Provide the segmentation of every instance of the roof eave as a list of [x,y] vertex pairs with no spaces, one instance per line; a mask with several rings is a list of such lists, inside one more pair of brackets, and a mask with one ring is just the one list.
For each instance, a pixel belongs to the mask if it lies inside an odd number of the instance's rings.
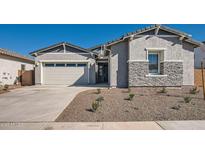
[[80,46],[73,45],[69,43],[65,42],[60,42],[62,43],[55,44],[51,46],[37,50],[29,53],[31,56],[35,56],[36,58],[37,54],[50,49],[63,45],[69,46],[76,49],[86,52],[90,53],[89,52],[91,51],[84,48],[78,47]]

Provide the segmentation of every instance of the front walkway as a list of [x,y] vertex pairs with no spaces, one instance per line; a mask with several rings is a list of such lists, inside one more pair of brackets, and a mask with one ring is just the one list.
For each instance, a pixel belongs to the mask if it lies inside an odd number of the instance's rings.
[[10,122],[6,123],[0,123],[0,130],[205,130],[205,121],[201,120],[195,121],[160,121],[134,122],[35,122],[15,123]]

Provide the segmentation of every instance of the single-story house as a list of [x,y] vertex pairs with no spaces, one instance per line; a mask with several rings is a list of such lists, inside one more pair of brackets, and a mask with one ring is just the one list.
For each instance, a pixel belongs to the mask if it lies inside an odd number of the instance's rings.
[[87,49],[64,42],[53,45],[30,53],[35,59],[36,66],[35,73],[36,84],[64,84],[71,85],[76,84],[81,85],[86,84],[107,83],[112,87],[153,86],[173,86],[194,85],[194,48],[200,47],[200,42],[193,40],[189,34],[161,25],[153,25],[127,34],[116,40],[97,46]]
[[10,85],[17,84],[19,81],[19,71],[29,70],[33,70],[34,68],[34,63],[36,63],[32,59],[16,53],[14,52],[9,51],[5,49],[1,49],[0,47],[0,84],[4,85],[6,84]]
[[202,68],[201,67],[201,61],[204,61],[205,64],[205,41],[203,41],[200,47],[199,47],[194,50],[195,56],[194,65],[196,69]]

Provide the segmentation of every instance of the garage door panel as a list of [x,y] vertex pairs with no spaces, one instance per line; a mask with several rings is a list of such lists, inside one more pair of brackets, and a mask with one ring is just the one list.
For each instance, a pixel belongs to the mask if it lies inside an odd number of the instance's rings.
[[43,74],[44,84],[65,84],[69,85],[76,84],[88,84],[88,68],[86,67],[44,67],[43,70]]

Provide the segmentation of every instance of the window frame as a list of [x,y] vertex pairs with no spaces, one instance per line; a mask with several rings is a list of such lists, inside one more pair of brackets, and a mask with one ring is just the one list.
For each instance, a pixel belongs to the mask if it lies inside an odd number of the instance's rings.
[[157,65],[158,63],[158,68],[157,73],[151,73],[149,67],[148,65],[148,67],[149,71],[149,75],[160,75],[160,53],[156,51],[155,52],[153,51],[148,51],[148,64],[149,66],[150,65],[149,56],[150,55],[157,55],[158,57],[157,61],[158,59]]
[[[87,64],[85,63],[77,63],[77,67],[87,67]],[[82,66],[83,64],[85,66]],[[81,66],[79,66],[80,64]]]
[[[45,62],[44,67],[55,67],[55,63],[46,63]],[[52,66],[45,66],[47,65],[54,65]]]
[[[75,63],[66,63],[66,67],[73,67],[77,67],[77,64]],[[69,65],[70,65],[71,66],[69,66]]]
[[[66,64],[65,63],[55,63],[55,67],[66,67]],[[58,64],[59,66],[57,66]],[[61,64],[62,66],[60,66]],[[63,66],[63,65],[65,65]],[[63,64],[63,65],[62,64]]]

